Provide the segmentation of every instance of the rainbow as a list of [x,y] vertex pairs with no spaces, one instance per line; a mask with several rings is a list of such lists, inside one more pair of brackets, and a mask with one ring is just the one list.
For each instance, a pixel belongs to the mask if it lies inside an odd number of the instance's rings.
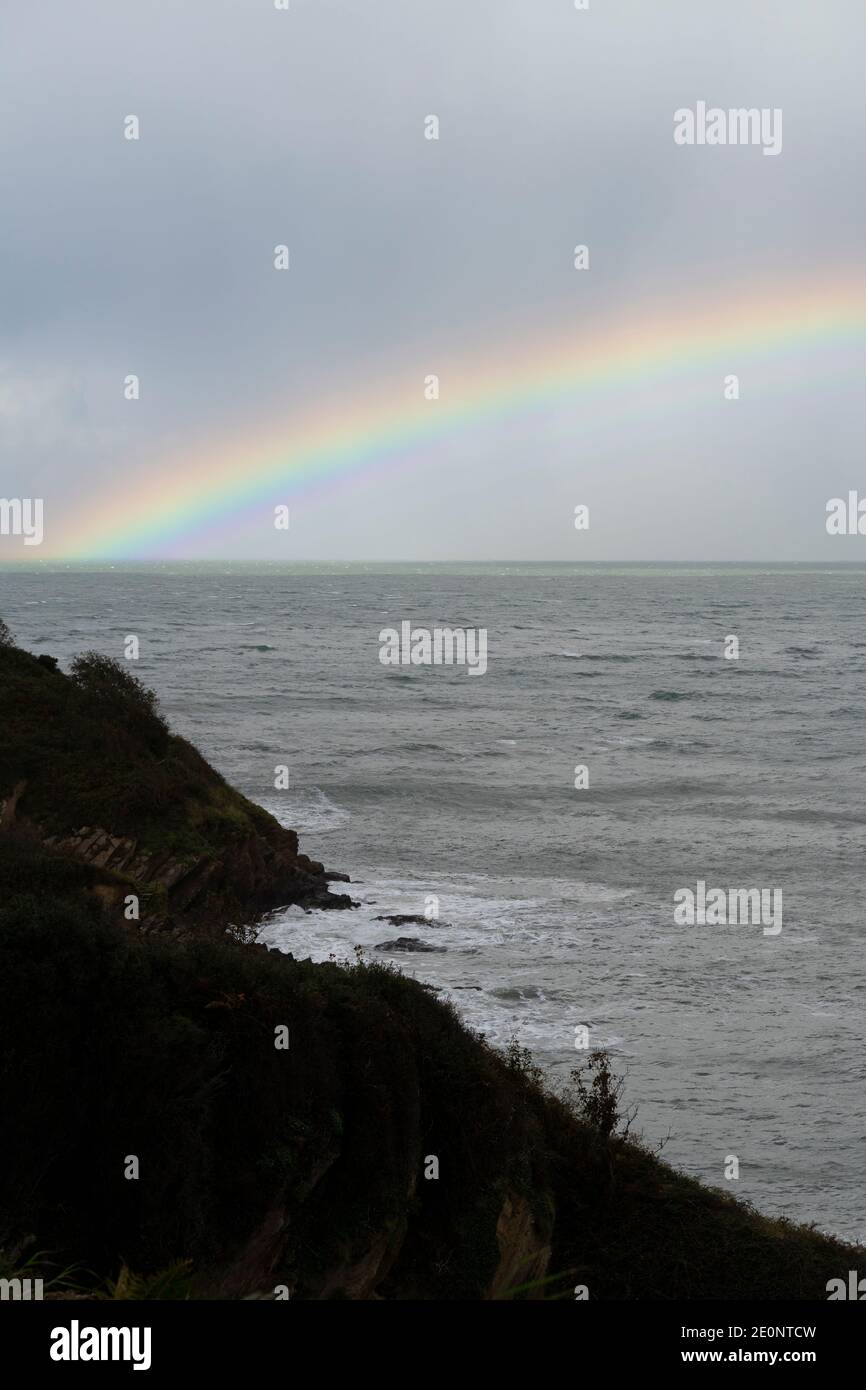
[[[325,403],[292,421],[241,431],[212,445],[188,449],[158,462],[95,500],[91,497],[57,523],[59,539],[52,549],[50,529],[43,550],[68,560],[156,558],[200,535],[208,536],[256,509],[271,509],[299,495],[404,462],[444,438],[519,415],[604,399],[614,407],[629,389],[642,386],[675,391],[670,408],[681,405],[686,378],[707,395],[721,396],[721,372],[740,372],[757,357],[790,362],[792,355],[866,342],[866,277],[849,272],[792,289],[790,283],[752,285],[738,297],[707,296],[681,310],[649,305],[614,322],[590,322],[553,333],[530,333],[497,352],[443,367],[440,400],[425,400],[423,384],[426,373],[436,370],[435,351],[418,351],[419,368],[411,386],[379,383]],[[860,364],[848,353],[844,371]]]

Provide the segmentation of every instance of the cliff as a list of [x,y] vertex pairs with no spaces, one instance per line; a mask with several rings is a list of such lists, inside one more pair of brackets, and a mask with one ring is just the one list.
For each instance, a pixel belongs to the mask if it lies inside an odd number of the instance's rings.
[[[244,919],[274,897],[319,901],[328,888],[320,868],[299,856],[295,838],[227,787],[188,744],[168,733],[150,697],[110,669],[79,664],[68,677],[7,646],[0,653],[0,789],[4,802],[0,843],[0,1104],[5,1134],[0,1202],[0,1277],[26,1265],[49,1280],[50,1296],[247,1298],[460,1300],[573,1297],[578,1286],[592,1299],[767,1298],[825,1299],[827,1282],[863,1265],[865,1253],[806,1228],[764,1218],[730,1196],[689,1180],[619,1133],[578,1093],[552,1096],[520,1048],[501,1055],[467,1029],[435,992],[378,963],[314,964],[225,935],[225,913],[236,908]],[[130,885],[162,895],[164,932],[144,931],[118,916],[119,893]],[[219,931],[200,930],[209,912]]]
[[320,907],[350,907],[348,895],[331,893],[323,866],[299,852],[297,835],[230,787],[187,741],[171,733],[157,710],[154,697],[124,667],[92,654],[77,660],[68,676],[49,657],[37,657],[0,641],[0,834],[88,867],[87,888],[117,920],[127,920],[125,902],[135,895],[140,930],[224,929],[227,924],[241,925],[266,909],[292,903]]

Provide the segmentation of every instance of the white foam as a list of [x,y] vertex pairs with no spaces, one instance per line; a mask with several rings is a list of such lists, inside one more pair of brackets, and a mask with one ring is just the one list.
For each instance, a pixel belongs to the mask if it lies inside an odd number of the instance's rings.
[[331,800],[318,786],[296,792],[288,791],[283,795],[259,799],[259,804],[279,821],[282,826],[296,830],[300,835],[313,833],[322,834],[337,830],[346,825],[351,818],[351,813]]

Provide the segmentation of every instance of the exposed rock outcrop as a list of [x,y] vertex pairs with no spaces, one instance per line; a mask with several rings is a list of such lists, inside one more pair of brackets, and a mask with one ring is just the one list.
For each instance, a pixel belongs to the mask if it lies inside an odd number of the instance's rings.
[[374,949],[381,951],[396,951],[422,953],[444,953],[446,948],[431,945],[417,938],[401,937],[377,944]]
[[113,836],[101,828],[83,827],[69,836],[46,836],[42,841],[45,848],[111,874],[115,882],[103,880],[101,896],[119,909],[131,886],[137,887],[149,910],[142,924],[147,931],[182,926],[184,919],[224,920],[233,915],[245,921],[266,910],[290,903],[309,908],[348,908],[354,905],[349,895],[331,893],[323,866],[298,852],[296,832],[277,826],[272,836],[257,834],[226,845],[217,852],[190,859],[177,857],[172,851],[143,850],[134,839]]
[[[243,928],[264,911],[293,903],[308,908],[345,908],[354,905],[347,894],[330,892],[329,882],[347,879],[300,852],[297,835],[228,785],[188,742],[171,733],[159,714],[154,697],[119,665],[94,656],[74,665],[71,676],[10,645],[0,645],[0,835],[14,836],[57,859],[70,860],[88,869],[86,889],[122,922],[136,921],[141,931]],[[124,910],[130,896],[138,900],[134,911]]]
[[398,914],[379,915],[373,920],[386,922],[395,926],[419,926],[424,928],[449,926],[449,924],[436,919],[429,919],[419,914]]

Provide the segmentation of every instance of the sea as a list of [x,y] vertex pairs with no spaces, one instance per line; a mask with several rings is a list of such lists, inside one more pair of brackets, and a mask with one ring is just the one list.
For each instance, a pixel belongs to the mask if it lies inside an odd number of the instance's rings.
[[[261,939],[304,959],[383,959],[437,989],[492,1045],[527,1047],[554,1087],[564,1088],[591,1048],[608,1049],[637,1133],[675,1167],[776,1215],[854,1240],[866,1240],[866,908],[866,566],[803,565],[339,564],[188,564],[6,567],[0,574],[0,610],[22,646],[68,660],[87,649],[122,657],[127,636],[140,640],[136,673],[157,691],[165,715],[235,786],[300,833],[302,850],[351,877],[354,912],[281,910],[265,920]],[[384,666],[379,633],[403,623],[487,631],[487,670],[473,677],[465,666]],[[675,917],[676,893],[710,888],[775,890],[783,902],[780,932],[752,923],[681,924]],[[413,953],[379,947],[401,935],[438,949]],[[394,927],[384,916],[427,913],[425,924]]]

